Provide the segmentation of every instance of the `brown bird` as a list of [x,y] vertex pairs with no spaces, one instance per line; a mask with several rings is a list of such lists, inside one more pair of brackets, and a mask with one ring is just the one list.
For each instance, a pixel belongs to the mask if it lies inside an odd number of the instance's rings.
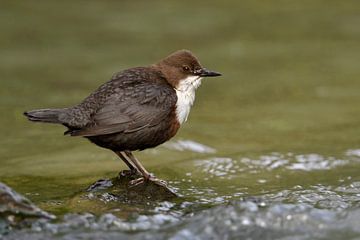
[[61,124],[69,128],[64,134],[85,137],[98,146],[112,150],[119,156],[132,171],[140,173],[143,177],[131,182],[132,186],[146,181],[155,181],[156,184],[165,184],[150,174],[133,155],[132,151],[156,147],[173,137],[177,132],[179,128],[187,119],[191,107],[195,99],[195,90],[200,86],[202,78],[219,76],[222,74],[204,69],[196,57],[188,50],[180,50],[154,64],[147,67],[134,67],[115,74],[110,80],[102,85],[79,104],[72,107],[57,109],[43,109],[28,111],[24,113],[30,121]]

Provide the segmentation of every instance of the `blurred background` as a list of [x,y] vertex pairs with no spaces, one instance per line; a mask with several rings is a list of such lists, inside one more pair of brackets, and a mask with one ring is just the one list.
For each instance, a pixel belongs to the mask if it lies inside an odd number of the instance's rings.
[[[161,178],[180,182],[177,187],[184,189],[189,186],[188,177],[192,176],[194,188],[209,187],[219,196],[251,195],[288,189],[300,184],[307,190],[318,184],[336,187],[346,178],[349,184],[359,181],[360,133],[360,67],[360,5],[358,1],[313,0],[297,1],[149,1],[3,1],[0,10],[0,108],[1,112],[0,123],[0,180],[23,192],[37,193],[29,197],[47,210],[61,213],[69,211],[64,202],[73,194],[99,178],[115,176],[124,166],[110,151],[98,148],[83,139],[61,136],[65,129],[61,126],[29,123],[22,115],[23,111],[37,108],[64,107],[76,104],[117,72],[130,67],[148,65],[179,49],[190,49],[205,67],[223,73],[223,78],[205,79],[197,94],[196,101],[189,118],[171,144],[136,154],[147,168]],[[180,141],[190,141],[210,147],[215,151],[202,152],[176,148]],[[215,170],[227,169],[223,175],[211,175]],[[244,165],[256,172],[239,171]],[[280,167],[273,171],[266,168],[272,164]],[[228,161],[234,164],[228,168],[223,164]],[[210,169],[201,164],[210,161]],[[236,164],[241,167],[233,169]],[[198,196],[192,192],[190,196]]]

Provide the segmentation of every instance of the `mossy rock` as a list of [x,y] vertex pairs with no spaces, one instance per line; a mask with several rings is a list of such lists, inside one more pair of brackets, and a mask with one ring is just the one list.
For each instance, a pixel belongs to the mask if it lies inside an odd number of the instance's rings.
[[112,212],[119,216],[126,217],[131,212],[135,212],[140,209],[144,210],[144,207],[153,205],[159,203],[157,202],[173,199],[178,197],[174,190],[164,184],[165,185],[150,181],[146,181],[135,186],[131,186],[130,182],[141,177],[142,175],[126,170],[121,172],[120,172],[118,176],[111,179],[102,179],[97,181],[85,190],[78,193],[70,200],[69,206],[71,210],[79,212],[90,212],[96,214],[101,214],[105,212]]

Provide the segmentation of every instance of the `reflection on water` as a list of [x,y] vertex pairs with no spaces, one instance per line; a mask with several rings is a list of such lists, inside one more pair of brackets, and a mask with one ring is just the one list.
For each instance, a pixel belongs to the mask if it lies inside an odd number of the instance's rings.
[[169,149],[181,151],[187,150],[198,153],[215,153],[216,151],[215,149],[200,143],[190,140],[177,140],[179,141],[174,141],[168,142],[163,145],[164,147]]
[[351,149],[347,151],[346,150],[346,155],[351,156],[360,157],[360,149]]

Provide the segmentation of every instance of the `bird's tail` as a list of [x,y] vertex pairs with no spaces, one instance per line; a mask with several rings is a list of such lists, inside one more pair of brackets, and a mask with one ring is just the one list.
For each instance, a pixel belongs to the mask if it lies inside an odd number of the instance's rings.
[[59,119],[59,115],[64,112],[64,109],[40,109],[36,110],[33,110],[24,112],[24,115],[29,119],[27,120],[33,121],[49,123],[61,123],[61,121]]

